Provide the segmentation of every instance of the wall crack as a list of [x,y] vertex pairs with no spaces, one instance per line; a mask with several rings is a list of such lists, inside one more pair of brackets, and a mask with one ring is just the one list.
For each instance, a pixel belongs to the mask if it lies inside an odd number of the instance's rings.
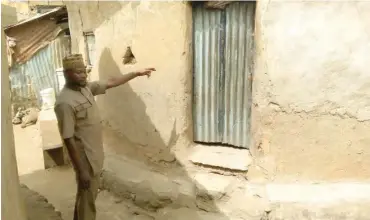
[[321,109],[325,106],[319,106],[315,108],[317,109],[310,110],[291,108],[285,108],[277,102],[271,101],[268,103],[268,107],[274,111],[275,112],[279,112],[287,114],[302,114],[309,115],[313,117],[328,116],[332,116],[339,117],[342,119],[347,119],[345,118],[353,119],[358,120],[356,121],[363,122],[370,121],[370,119],[365,118],[363,119],[346,111],[344,108],[333,108],[330,110],[323,110]]

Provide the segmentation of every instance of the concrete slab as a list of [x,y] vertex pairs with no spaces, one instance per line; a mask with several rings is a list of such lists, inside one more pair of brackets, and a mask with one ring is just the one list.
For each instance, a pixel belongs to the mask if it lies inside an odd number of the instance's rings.
[[[367,202],[362,198],[369,197],[367,187],[360,184],[356,185],[350,184],[345,187],[338,183],[336,187],[329,184],[257,184],[252,184],[240,179],[233,177],[200,172],[190,176],[173,177],[158,173],[142,163],[116,155],[107,155],[105,167],[106,171],[103,176],[105,185],[110,191],[131,198],[135,204],[143,208],[155,209],[159,214],[156,220],[230,220],[238,219],[251,220],[271,219],[276,220],[290,220],[357,219],[367,219],[362,217],[366,212]],[[341,204],[330,203],[330,201],[348,204],[339,198],[353,198],[351,208],[345,214],[341,213],[341,209],[336,207]],[[304,208],[295,207],[297,203]],[[315,212],[322,213],[315,217]],[[357,201],[352,195],[357,195]],[[360,198],[361,192],[365,192]],[[284,207],[279,209],[277,205]],[[340,218],[344,215],[348,218]]]
[[[260,219],[267,209],[261,198],[256,198],[255,196],[238,189],[246,187],[244,181],[239,182],[237,178],[230,176],[226,176],[200,171],[193,174],[178,176],[168,176],[159,173],[142,163],[118,155],[106,154],[103,177],[104,188],[126,198],[131,198],[135,204],[142,208],[157,211],[166,208],[178,209],[183,206],[197,213],[189,213],[190,216],[195,215],[194,219],[238,219],[238,217],[243,217],[241,219]],[[203,216],[203,211],[199,217],[197,211],[201,210],[216,214]],[[164,219],[171,219],[172,214],[163,216]],[[250,204],[246,206],[246,201]]]
[[370,182],[359,183],[353,182],[341,183],[330,183],[314,184],[310,183],[282,184],[272,183],[266,185],[266,189],[267,195],[270,201],[274,203],[304,203],[323,204],[327,205],[331,203],[338,203],[353,202],[366,201],[370,202]]
[[198,145],[194,148],[189,160],[195,164],[199,164],[209,166],[218,167],[226,169],[242,171],[247,171],[250,164],[251,164],[252,160],[249,150],[245,149],[238,149],[229,147],[221,146],[210,146]]
[[274,209],[270,212],[268,216],[268,220],[368,220],[370,215],[370,203],[344,203],[333,206],[327,207],[321,207],[317,205],[311,204],[298,204],[286,203],[276,205]]
[[62,146],[63,144],[62,140],[59,133],[57,120],[53,109],[47,109],[49,110],[44,110],[40,111],[39,116],[39,129],[42,141],[42,147],[46,149],[52,148],[54,146]]
[[70,163],[67,150],[64,146],[59,132],[57,119],[53,109],[48,109],[40,111],[39,116],[39,130],[41,138],[41,146],[43,151],[44,161],[44,165],[45,169]]
[[41,139],[38,126],[36,125],[29,126],[25,128],[21,128],[21,126],[18,125],[14,126],[13,125],[15,145],[18,173],[20,175],[31,173],[38,170],[43,170],[44,166],[43,153],[41,147]]
[[232,183],[234,179],[233,177],[224,176],[210,173],[198,173],[194,176],[194,180],[196,184],[198,196],[202,196],[203,194],[206,196],[211,196],[214,200],[219,199],[226,194],[230,190],[228,190],[232,185]]
[[244,218],[235,218],[224,215],[220,213],[213,213],[196,210],[185,208],[180,208],[178,209],[165,209],[160,211],[158,216],[157,216],[156,220],[250,220],[252,219]]

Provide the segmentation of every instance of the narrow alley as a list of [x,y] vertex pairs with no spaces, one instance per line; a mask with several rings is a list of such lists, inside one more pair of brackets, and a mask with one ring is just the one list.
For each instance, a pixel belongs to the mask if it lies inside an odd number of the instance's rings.
[[[29,190],[23,189],[22,193],[26,197],[28,211],[30,211],[29,220],[60,220],[55,213],[60,211],[63,219],[73,219],[73,210],[76,192],[76,183],[74,173],[70,166],[58,167],[46,170],[44,170],[43,161],[37,125],[30,126],[24,129],[16,125],[14,131],[18,170],[20,177],[20,182],[35,193],[41,195],[47,199],[50,206],[51,204],[55,207],[55,211],[47,205],[45,208],[45,201],[34,197],[28,197]],[[107,191],[101,191],[98,196],[97,205],[99,210],[97,220],[122,220],[126,219],[141,220],[149,220],[154,219],[154,214],[146,211],[137,207],[127,200],[118,197]],[[39,212],[46,212],[44,215]]]
[[1,5],[2,29],[2,217],[6,220],[69,220],[96,216],[97,220],[370,220],[370,73],[367,68],[370,61],[370,1],[280,1],[276,0],[244,1],[21,1],[3,0]]

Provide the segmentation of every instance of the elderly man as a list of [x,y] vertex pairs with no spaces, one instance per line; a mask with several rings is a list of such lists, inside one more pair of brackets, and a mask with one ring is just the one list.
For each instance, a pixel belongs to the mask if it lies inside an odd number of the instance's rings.
[[95,220],[96,216],[96,212],[95,201],[97,196],[99,185],[99,178],[103,165],[104,156],[102,138],[102,131],[101,120],[95,100],[93,96],[104,94],[106,90],[124,84],[133,79],[139,76],[150,76],[151,72],[156,70],[153,68],[149,68],[112,78],[105,82],[98,81],[92,82],[87,82],[86,68],[83,61],[82,55],[78,54],[67,56],[63,61],[64,74],[66,82],[65,86],[57,98],[55,106],[55,111],[61,136],[63,139],[71,159],[77,178],[77,191],[74,215],[74,220]]

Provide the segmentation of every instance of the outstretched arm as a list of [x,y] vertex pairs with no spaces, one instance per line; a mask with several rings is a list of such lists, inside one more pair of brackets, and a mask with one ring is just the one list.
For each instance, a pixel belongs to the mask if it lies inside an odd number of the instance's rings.
[[116,77],[110,78],[107,82],[107,89],[113,88],[121,85],[126,83],[131,80],[139,76],[146,76],[150,77],[151,73],[157,70],[154,68],[147,68],[145,69],[133,72],[123,75]]

